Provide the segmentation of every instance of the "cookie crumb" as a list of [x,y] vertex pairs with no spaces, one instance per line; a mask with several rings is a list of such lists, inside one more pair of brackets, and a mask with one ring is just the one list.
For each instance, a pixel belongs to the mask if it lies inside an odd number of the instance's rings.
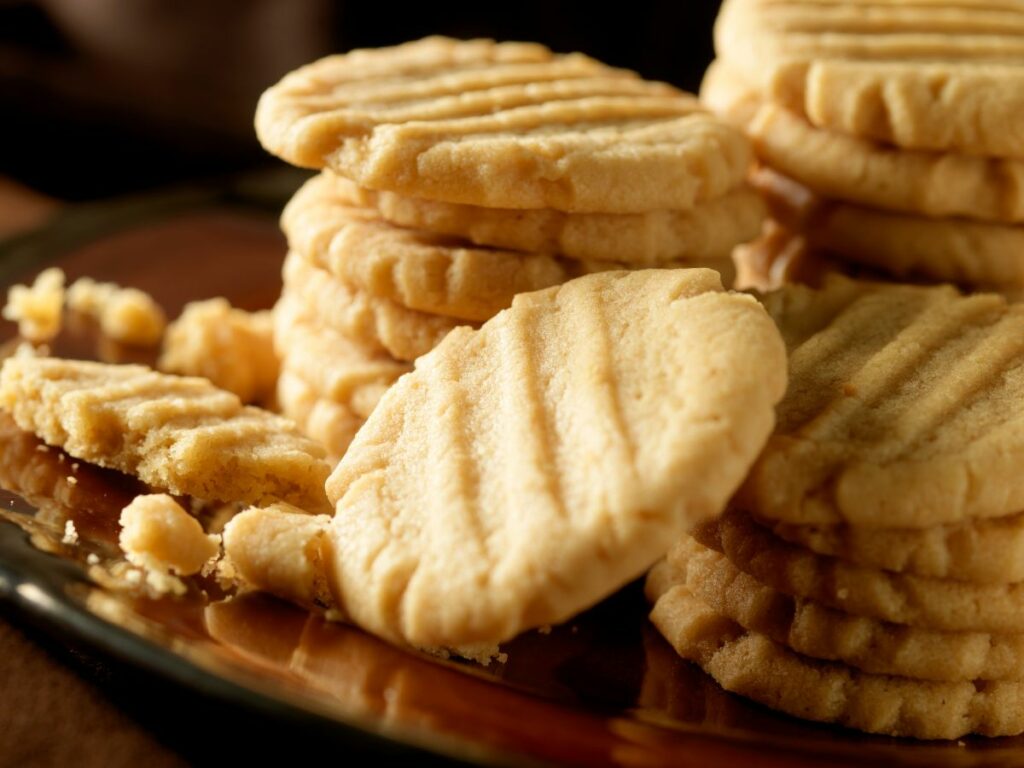
[[52,267],[40,272],[31,286],[19,284],[11,287],[8,292],[7,302],[0,313],[3,318],[17,323],[19,335],[33,343],[39,343],[51,340],[59,334],[61,327],[65,277],[64,273],[60,268]]
[[76,528],[72,520],[67,520],[64,527],[64,532],[62,540],[62,543],[68,545],[76,545],[79,541],[79,536]]
[[278,376],[279,364],[273,342],[272,316],[270,310],[251,313],[232,307],[226,299],[219,297],[187,304],[180,317],[169,326],[165,335],[163,351],[158,364],[160,370],[181,375],[202,376],[221,388],[234,393],[245,403],[266,403],[272,399]]
[[849,590],[846,588],[842,588],[836,591],[837,597],[841,600],[846,600],[849,596]]
[[86,560],[87,564],[93,566],[99,564],[100,558],[94,553],[88,553]]
[[137,346],[153,346],[159,343],[167,323],[165,312],[150,295],[136,288],[124,288],[114,283],[99,282],[86,277],[75,281],[68,290],[67,300],[70,310],[93,317],[98,321],[103,334],[114,341]]
[[68,475],[65,479],[66,479],[67,483],[71,485],[77,485],[78,481],[77,478],[72,475]]
[[[137,497],[122,510],[120,521],[122,528],[119,538],[119,544],[130,562],[149,573],[192,575],[201,571],[206,563],[216,558],[220,550],[220,537],[205,534],[200,523],[167,494],[151,494]],[[166,581],[154,576],[155,581],[150,585],[159,590],[168,585]]]

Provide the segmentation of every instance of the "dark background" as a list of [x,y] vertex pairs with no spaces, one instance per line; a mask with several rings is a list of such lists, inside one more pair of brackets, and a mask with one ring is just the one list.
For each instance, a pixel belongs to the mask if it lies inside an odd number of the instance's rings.
[[259,149],[251,126],[258,94],[290,69],[330,52],[402,42],[433,33],[540,41],[559,51],[579,50],[614,65],[635,69],[645,76],[695,90],[711,55],[711,28],[719,0],[614,3],[602,11],[595,3],[522,0],[512,4],[345,2],[319,0],[0,0],[0,133],[0,173],[62,200],[87,200],[134,192],[189,179],[213,176],[274,162]]

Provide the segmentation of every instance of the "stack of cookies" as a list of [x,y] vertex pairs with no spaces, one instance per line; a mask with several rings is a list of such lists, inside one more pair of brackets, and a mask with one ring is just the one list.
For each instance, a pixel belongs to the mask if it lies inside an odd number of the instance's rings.
[[804,237],[813,250],[896,277],[949,282],[1017,294],[1024,285],[1024,52],[1024,5],[1018,2],[961,0],[937,4],[915,2],[726,0],[715,29],[717,59],[707,74],[701,95],[710,106],[744,127],[768,172],[758,175],[780,225]]
[[1007,735],[1024,732],[1024,474],[1024,307],[995,294],[959,295],[953,288],[865,284],[832,275],[821,291],[794,285],[764,299],[789,349],[790,379],[773,434],[726,515],[680,541],[647,581],[655,623],[680,655],[695,661],[725,688],[794,715],[879,733],[924,738],[955,738],[965,734]]
[[658,266],[711,266],[731,274],[731,249],[759,234],[765,210],[761,198],[744,183],[753,154],[742,132],[704,111],[693,96],[576,54],[557,55],[540,45],[430,38],[401,46],[329,57],[289,74],[262,97],[255,122],[265,148],[295,165],[322,170],[291,201],[282,220],[289,244],[283,295],[276,311],[275,338],[283,362],[278,395],[281,407],[338,458],[385,389],[457,325],[479,325],[510,305],[514,294],[545,288],[590,272]]

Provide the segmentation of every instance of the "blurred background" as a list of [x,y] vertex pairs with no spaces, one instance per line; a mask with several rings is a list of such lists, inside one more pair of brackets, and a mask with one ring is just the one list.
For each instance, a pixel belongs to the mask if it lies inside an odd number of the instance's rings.
[[328,53],[401,42],[435,33],[463,37],[536,40],[560,51],[580,50],[608,62],[694,91],[712,55],[711,28],[719,0],[632,1],[600,8],[598,3],[519,0],[514,4],[478,3],[346,3],[339,0],[0,0],[0,100],[4,111],[0,157],[0,177],[64,201],[94,200],[276,163],[259,148],[251,125],[258,94],[292,68]]

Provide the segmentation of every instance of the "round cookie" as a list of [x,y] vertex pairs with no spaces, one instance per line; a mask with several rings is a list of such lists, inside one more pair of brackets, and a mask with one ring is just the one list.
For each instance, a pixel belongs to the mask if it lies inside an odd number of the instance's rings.
[[333,169],[365,188],[454,203],[499,208],[528,209],[552,208],[572,212],[635,213],[663,209],[685,209],[722,195],[740,185],[750,159],[749,144],[740,132],[703,111],[696,98],[664,84],[644,81],[634,73],[610,68],[580,54],[556,55],[541,46],[433,37],[399,46],[328,57],[296,70],[262,95],[255,124],[262,144],[271,152],[299,166]]
[[[932,630],[1004,633],[1024,631],[1024,582],[980,584],[883,571],[820,555],[785,542],[752,521],[746,513],[730,510],[718,520],[695,531],[693,537],[704,546],[723,553],[738,568],[764,584],[787,594],[812,600],[824,606],[856,615]],[[676,550],[685,552],[679,545],[667,557],[675,565]]]
[[[330,478],[329,494],[336,504],[324,581],[331,585],[337,606],[357,624],[381,636],[423,648],[501,642],[529,628],[563,621],[642,574],[687,527],[720,511],[770,432],[774,405],[785,387],[784,350],[773,323],[751,297],[723,292],[718,276],[709,270],[646,270],[592,275],[549,290],[516,297],[513,306],[476,331],[458,328],[387,392]],[[230,546],[259,548],[273,545],[252,537]]]
[[747,187],[740,187],[720,197],[703,202],[688,210],[657,210],[635,214],[572,214],[550,209],[524,210],[489,208],[440,202],[356,188],[349,180],[334,176],[331,183],[348,186],[348,196],[367,207],[376,209],[383,218],[395,225],[463,238],[474,244],[534,253],[551,253],[574,259],[613,261],[636,266],[655,266],[674,261],[686,262],[682,266],[709,266],[706,262],[729,259],[732,248],[757,236],[764,217],[764,204],[760,196]]
[[746,630],[697,599],[685,586],[677,585],[658,598],[650,618],[679,655],[695,662],[727,690],[797,717],[838,724],[867,732],[923,739],[952,739],[974,733],[990,736],[1014,735],[1024,731],[1024,683],[1017,681],[941,682],[872,674],[835,663],[808,658],[771,641],[766,635]]
[[292,252],[286,257],[283,270],[284,285],[282,294],[308,306],[319,323],[341,333],[369,351],[388,354],[399,360],[411,361],[434,348],[453,327],[466,323],[446,317],[410,310],[394,302],[354,290],[328,272]]
[[1024,307],[993,294],[959,295],[953,288],[858,283],[832,275],[819,290],[794,285],[764,297],[764,303],[778,325],[790,351],[790,386],[778,410],[778,426],[740,492],[741,504],[762,519],[803,524],[829,525],[842,523],[877,528],[922,528],[969,519],[1010,515],[1024,510],[1024,476],[1018,471],[1024,458],[1024,412],[1018,407],[1024,394]]
[[740,570],[723,555],[689,538],[673,552],[674,569],[666,563],[667,574],[650,574],[647,589],[660,594],[668,590],[663,580],[673,578],[715,611],[803,655],[843,663],[871,673],[944,681],[1020,679],[1024,676],[1024,633],[943,632],[895,624],[831,609],[808,599],[793,597],[765,585]]
[[856,526],[820,526],[779,523],[770,526],[777,536],[814,552],[873,568],[945,579],[953,579],[978,583],[1002,583],[1024,581],[1024,513],[1010,516],[968,521],[919,529],[867,529]]
[[463,320],[483,322],[510,305],[515,294],[547,288],[587,272],[605,270],[618,266],[605,262],[583,262],[550,256],[468,246],[447,236],[396,227],[380,219],[375,211],[355,205],[323,176],[310,180],[287,205],[281,223],[292,249],[355,289],[394,302],[409,309]]
[[801,184],[767,168],[760,168],[752,177],[753,184],[766,198],[773,216],[787,227],[800,231],[811,246],[901,278],[915,277],[1004,290],[1019,290],[1024,284],[1024,226],[971,221],[964,219],[940,219],[883,211],[821,199]]
[[941,153],[896,148],[869,140],[816,128],[798,115],[775,103],[755,100],[750,91],[718,67],[706,76],[700,93],[714,109],[744,127],[760,160],[823,196],[871,207],[935,217],[961,217],[988,222],[1024,223],[1024,160],[993,158],[947,152]]
[[1024,159],[1024,6],[1000,1],[932,4],[859,2],[823,3],[812,0],[778,3],[767,0],[727,0],[715,28],[716,52],[771,100],[780,103],[827,130],[908,148]]

